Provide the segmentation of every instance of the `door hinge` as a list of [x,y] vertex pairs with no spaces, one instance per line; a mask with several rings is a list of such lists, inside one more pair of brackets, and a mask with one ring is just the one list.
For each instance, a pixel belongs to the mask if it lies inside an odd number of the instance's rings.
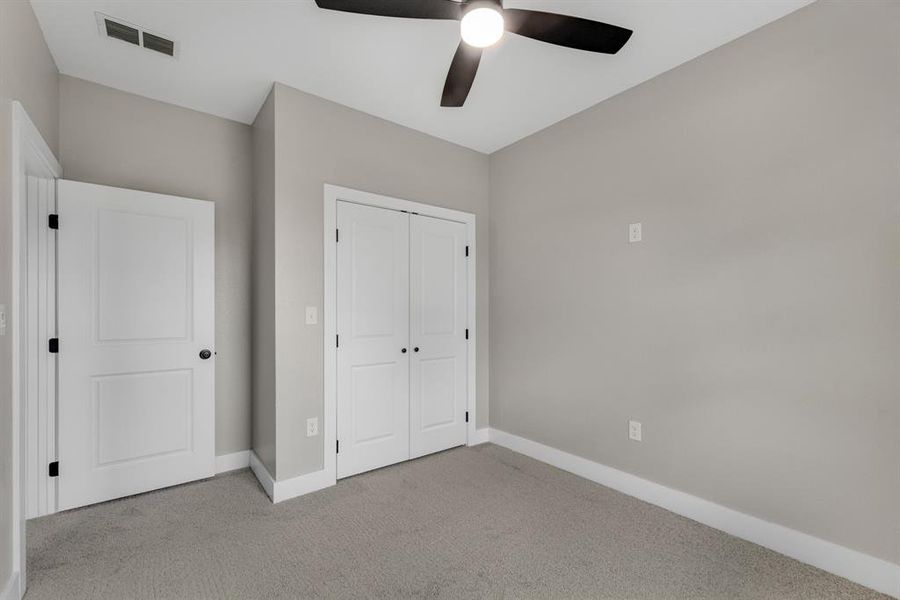
[[48,464],[48,473],[49,477],[58,477],[59,473],[59,461],[55,461]]
[[336,454],[339,453],[339,440],[336,440]]
[[465,413],[465,422],[468,423],[469,421],[469,413],[467,410]]
[[58,229],[59,225],[58,214],[48,214],[48,227],[51,229]]
[[59,353],[59,342],[58,338],[50,338],[48,344],[48,349],[50,353]]
[[468,340],[469,338],[469,330],[467,327],[465,330],[465,339]]
[[336,229],[336,243],[340,242],[339,241],[339,229]]
[[469,255],[469,247],[467,244],[465,247],[465,256],[468,257]]

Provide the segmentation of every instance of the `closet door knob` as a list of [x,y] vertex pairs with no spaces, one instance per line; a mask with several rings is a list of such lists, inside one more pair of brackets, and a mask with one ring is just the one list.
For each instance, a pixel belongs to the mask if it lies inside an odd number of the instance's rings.
[[419,348],[418,347],[414,347],[413,351],[415,352],[419,352]]
[[401,351],[401,353],[406,353],[407,351],[407,349],[406,348],[402,348]]

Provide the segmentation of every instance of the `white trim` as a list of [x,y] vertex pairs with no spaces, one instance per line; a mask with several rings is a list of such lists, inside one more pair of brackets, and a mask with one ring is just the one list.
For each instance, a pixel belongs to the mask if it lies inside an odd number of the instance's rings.
[[476,238],[476,218],[475,214],[390,197],[333,185],[324,184],[324,226],[323,233],[324,255],[323,344],[324,366],[324,440],[325,457],[323,477],[335,480],[337,455],[331,451],[336,445],[336,348],[334,343],[336,334],[336,250],[335,237],[337,204],[338,200],[394,210],[406,211],[466,224],[467,244],[469,248],[467,294],[467,308],[469,336],[468,356],[467,409],[470,418],[467,427],[467,446],[485,442],[481,434],[476,433],[477,411],[476,361],[477,333],[476,304],[477,257]]
[[27,505],[26,422],[23,403],[22,382],[26,380],[23,370],[26,366],[22,356],[21,346],[23,337],[21,304],[24,291],[21,279],[25,272],[23,241],[27,195],[26,184],[28,173],[54,180],[62,176],[62,168],[21,104],[13,100],[10,113],[11,129],[12,269],[11,322],[12,378],[12,479],[13,484],[12,515],[12,572],[16,579],[20,594],[24,592],[26,584],[26,542],[25,509]]
[[273,503],[277,503],[313,492],[335,485],[335,478],[324,469],[311,473],[284,480],[275,480],[254,452],[250,450],[249,459],[250,468]]
[[489,438],[494,443],[668,510],[706,525],[754,543],[896,598],[900,598],[900,566],[768,521],[763,520],[633,475],[497,429],[490,429]]
[[[34,344],[42,351],[47,339],[55,337],[57,332],[56,256],[56,233],[48,227],[47,216],[56,213],[56,180],[43,177],[36,178],[29,175],[25,181],[26,188],[25,197],[22,203],[25,235],[22,239],[24,255],[22,265],[25,269],[21,277],[25,297],[23,318],[25,323],[24,337],[21,341],[28,350],[26,361],[22,367],[28,378],[22,384],[22,403],[26,434],[24,438],[27,483],[25,512],[26,520],[57,513],[57,478],[47,477],[47,465],[58,458],[56,444],[57,356],[46,352],[35,352]],[[33,275],[36,287],[31,289]]]
[[18,572],[14,572],[10,576],[4,588],[0,592],[0,600],[21,600],[23,593],[19,586],[20,581]]
[[491,431],[489,428],[484,428],[480,429],[476,429],[473,435],[470,435],[467,445],[469,446],[473,446],[489,442],[491,441],[490,437]]
[[319,471],[298,476],[288,479],[275,481],[273,503],[277,503],[311,493],[335,485],[336,481],[324,469]]
[[250,467],[250,450],[245,450],[223,455],[217,455],[215,458],[215,473],[219,474],[240,469]]
[[274,501],[274,494],[275,480],[269,473],[254,451],[250,451],[249,458],[249,466],[252,471],[268,496]]

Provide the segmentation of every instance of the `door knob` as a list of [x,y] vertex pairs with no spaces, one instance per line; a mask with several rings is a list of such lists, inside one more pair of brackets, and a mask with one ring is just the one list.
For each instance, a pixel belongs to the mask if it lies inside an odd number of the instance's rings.
[[402,348],[401,351],[401,353],[406,353],[407,351],[407,349],[406,348]]
[[418,347],[414,347],[414,352],[419,352],[419,348]]
[[204,360],[205,360],[209,359],[212,355],[211,351],[208,349],[203,349],[199,354],[200,358]]

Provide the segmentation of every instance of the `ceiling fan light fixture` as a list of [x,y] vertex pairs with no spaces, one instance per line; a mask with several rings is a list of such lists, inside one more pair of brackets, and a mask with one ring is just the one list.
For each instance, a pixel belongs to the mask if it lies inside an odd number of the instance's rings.
[[490,6],[483,6],[468,10],[463,16],[460,23],[461,38],[469,45],[478,48],[486,48],[498,42],[504,33],[504,20],[502,14],[497,9]]

